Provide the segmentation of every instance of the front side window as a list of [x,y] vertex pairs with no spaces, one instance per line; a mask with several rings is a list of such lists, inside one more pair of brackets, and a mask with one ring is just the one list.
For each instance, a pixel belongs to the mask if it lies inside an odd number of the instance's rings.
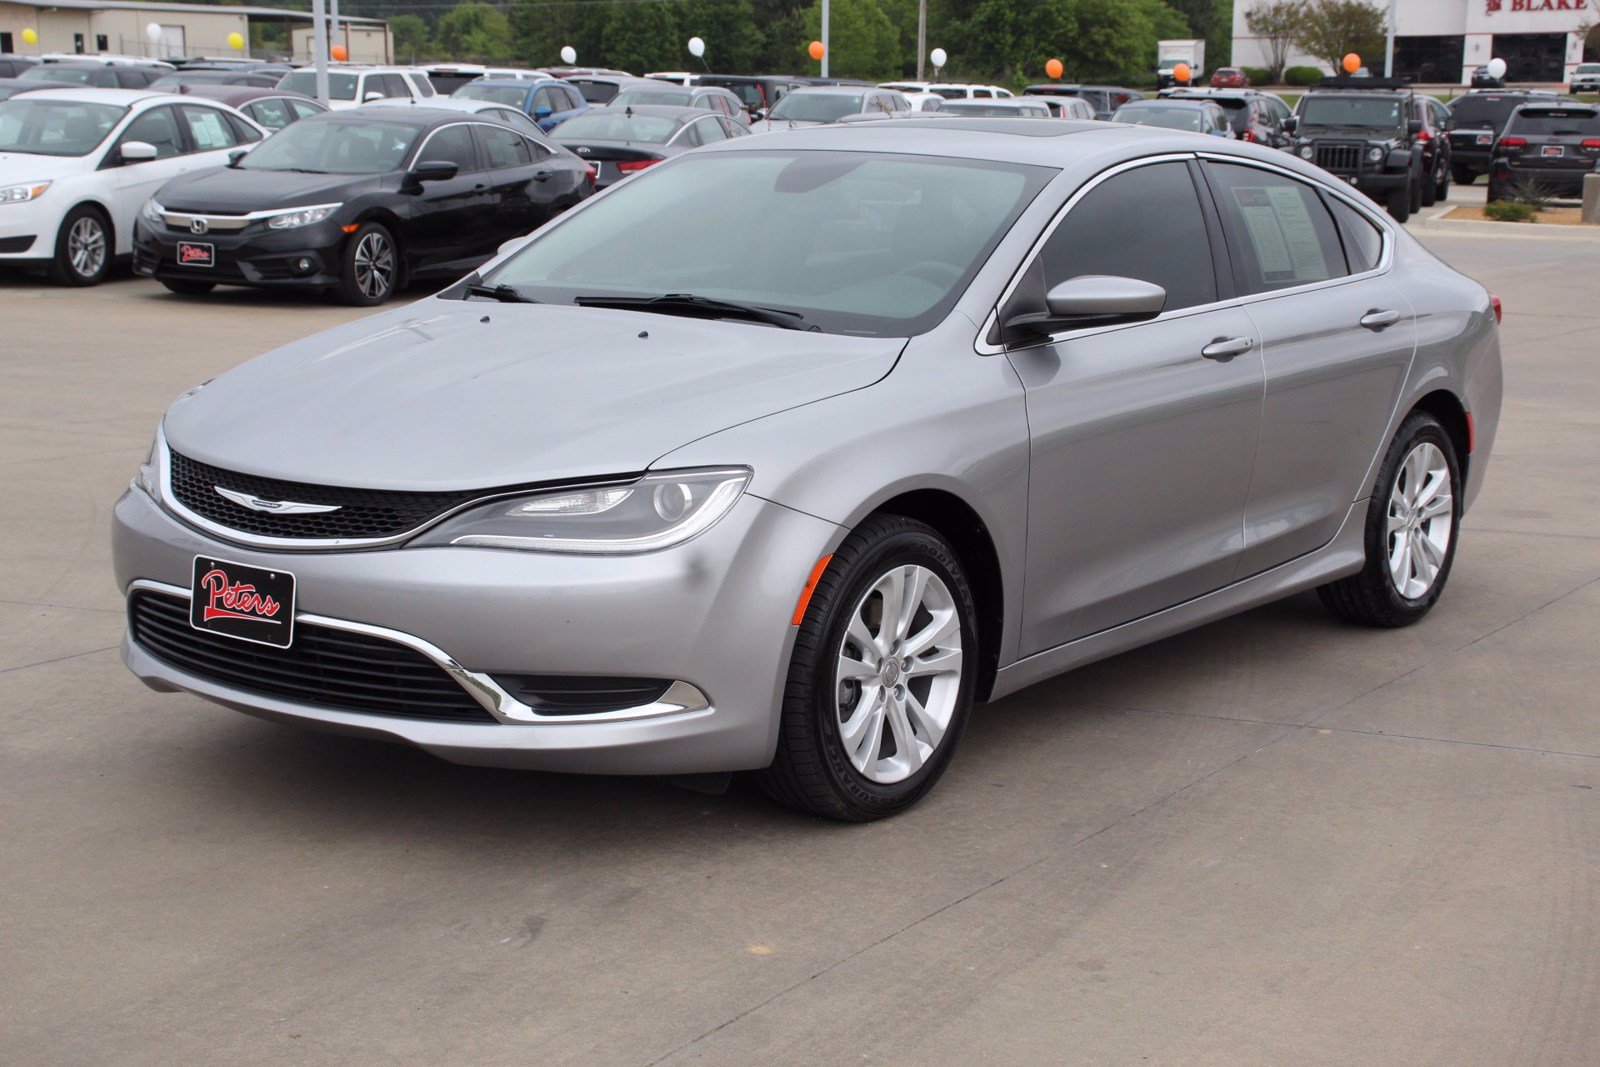
[[[905,336],[926,331],[944,318],[1016,218],[1057,171],[1015,163],[873,153],[768,150],[751,152],[690,154],[631,178],[559,225],[544,231],[484,279],[489,284],[511,284],[543,302],[568,303],[582,296],[654,296],[682,293],[796,312],[824,331],[875,336]],[[757,220],[751,225],[729,226],[729,218]]]
[[702,144],[707,144],[726,139],[726,134],[714,116],[696,121],[693,125],[693,129],[698,135]]
[[295,123],[267,140],[243,159],[239,167],[251,170],[296,171],[329,174],[378,174],[398,170],[418,136],[418,128],[396,123],[380,122],[310,121]]
[[60,100],[37,100],[24,95],[0,101],[0,151],[53,156],[84,156],[100,145],[126,113],[127,108],[113,105]]
[[235,147],[239,140],[224,114],[212,108],[189,105],[180,107],[195,152],[206,152]]
[[171,158],[182,153],[184,149],[176,118],[171,107],[156,107],[139,116],[128,126],[119,139],[119,144],[134,142],[148,143],[156,147],[157,159]]
[[1066,280],[1083,275],[1105,275],[1138,279],[1161,286],[1168,293],[1164,310],[1174,310],[1217,301],[1218,290],[1211,250],[1200,201],[1185,163],[1171,162],[1144,166],[1111,177],[1082,197],[1052,233],[1040,254],[1045,291]]
[[1232,164],[1207,163],[1224,221],[1240,254],[1245,292],[1260,293],[1328,280],[1346,274],[1343,250],[1333,221],[1316,190],[1300,181],[1260,169]]
[[479,169],[477,152],[469,126],[465,123],[443,127],[432,134],[418,154],[418,162],[448,162],[456,164],[459,173],[465,173]]

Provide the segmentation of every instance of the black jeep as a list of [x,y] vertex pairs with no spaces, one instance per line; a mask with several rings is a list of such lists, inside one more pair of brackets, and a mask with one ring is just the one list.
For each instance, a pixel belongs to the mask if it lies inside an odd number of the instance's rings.
[[1408,83],[1387,78],[1323,78],[1321,82],[1299,101],[1294,119],[1295,152],[1357,188],[1386,207],[1396,221],[1403,222],[1422,205],[1430,182],[1421,134],[1425,128],[1418,100]]

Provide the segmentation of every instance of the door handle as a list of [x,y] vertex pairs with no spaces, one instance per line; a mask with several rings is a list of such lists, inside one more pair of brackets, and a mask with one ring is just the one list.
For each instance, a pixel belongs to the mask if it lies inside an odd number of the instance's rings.
[[1201,350],[1202,357],[1222,362],[1226,362],[1248,351],[1254,347],[1255,342],[1253,338],[1247,337],[1237,338],[1217,338]]
[[1400,320],[1401,316],[1400,312],[1396,310],[1387,310],[1373,309],[1359,319],[1359,324],[1363,327],[1371,330],[1378,331],[1396,323]]
[[547,180],[551,177],[552,172],[548,170],[541,170],[533,173],[532,177],[534,181],[543,182]]
[[473,188],[473,192],[482,192],[488,190],[490,186],[484,183],[478,183]]

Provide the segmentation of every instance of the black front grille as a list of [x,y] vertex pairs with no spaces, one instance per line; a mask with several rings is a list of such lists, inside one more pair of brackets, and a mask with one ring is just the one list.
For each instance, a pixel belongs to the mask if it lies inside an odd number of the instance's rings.
[[1364,146],[1356,144],[1318,144],[1316,148],[1315,161],[1318,166],[1335,173],[1353,173],[1359,170]]
[[[172,452],[169,477],[172,494],[189,510],[226,528],[256,535],[292,539],[379,539],[403,534],[452,509],[484,495],[482,491],[432,492],[405,492],[347,488],[283,481],[226,471]],[[339,506],[336,511],[317,514],[277,515],[244,507],[216,493],[217,486],[266,500]]]
[[498,722],[445,671],[414,649],[380,638],[297,622],[292,646],[285,648],[253,644],[194,629],[189,622],[189,601],[181,597],[139,590],[129,600],[129,627],[134,641],[147,652],[183,671],[240,690],[312,706],[396,717],[490,724]]

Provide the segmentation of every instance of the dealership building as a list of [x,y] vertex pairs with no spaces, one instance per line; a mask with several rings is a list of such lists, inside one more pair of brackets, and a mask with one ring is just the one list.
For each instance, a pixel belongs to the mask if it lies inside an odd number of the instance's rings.
[[[1600,12],[1586,0],[1399,0],[1396,5],[1394,74],[1420,83],[1467,84],[1474,69],[1496,57],[1507,62],[1507,82],[1560,83],[1569,81],[1574,67],[1586,58],[1581,28],[1600,19]],[[1247,21],[1249,10],[1271,0],[1235,0],[1232,61],[1237,65],[1267,66],[1266,42],[1250,32]],[[1291,49],[1288,64],[1327,67],[1325,61]],[[1374,73],[1382,73],[1383,54],[1361,57]]]
[[[309,12],[264,7],[107,0],[0,0],[0,53],[46,54],[63,53],[89,55],[107,53],[166,59],[193,55],[241,56],[227,44],[230,34],[237,33],[249,41],[251,25],[270,24],[282,27],[296,59],[312,59],[312,19]],[[381,19],[342,16],[332,42],[344,44],[353,62],[388,62],[393,49],[387,24]],[[25,43],[25,30],[33,30],[39,41],[34,45]],[[159,39],[151,41],[148,29],[152,25],[160,27]],[[269,58],[285,58],[282,51]]]

